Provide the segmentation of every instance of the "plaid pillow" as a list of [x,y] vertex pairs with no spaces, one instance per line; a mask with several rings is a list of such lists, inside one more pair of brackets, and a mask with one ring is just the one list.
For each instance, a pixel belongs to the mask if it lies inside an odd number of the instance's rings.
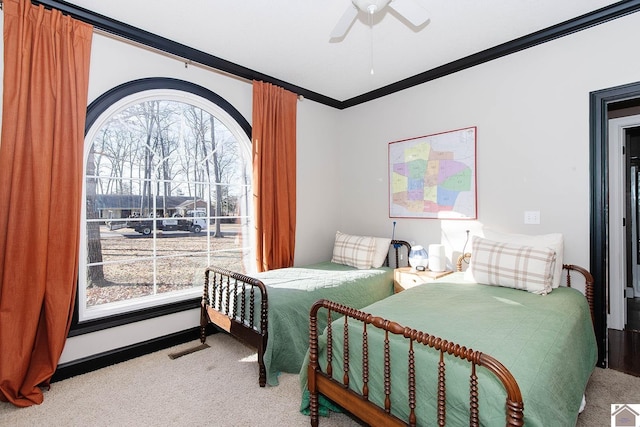
[[378,237],[374,239],[375,245],[374,250],[374,254],[372,263],[371,267],[375,268],[379,268],[383,265],[386,260],[390,247],[391,243],[391,239]]
[[538,294],[546,294],[551,292],[556,256],[555,251],[549,248],[537,248],[494,241],[474,236],[472,243],[472,254],[469,268],[474,281],[478,283],[501,286],[524,290]]
[[348,235],[337,231],[334,245],[332,262],[336,263],[343,264],[361,269],[369,269],[372,265],[375,249],[375,238],[371,237]]
[[490,240],[526,246],[549,248],[555,251],[556,255],[556,260],[553,274],[552,287],[556,288],[560,286],[562,281],[563,267],[563,247],[564,245],[562,233],[553,233],[537,235],[529,235],[509,233],[499,232],[486,227],[484,229],[484,237]]

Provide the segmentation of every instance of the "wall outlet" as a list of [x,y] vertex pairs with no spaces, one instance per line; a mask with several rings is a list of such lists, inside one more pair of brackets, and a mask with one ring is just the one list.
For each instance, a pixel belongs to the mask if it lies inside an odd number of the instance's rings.
[[540,211],[525,211],[524,214],[524,224],[540,224]]

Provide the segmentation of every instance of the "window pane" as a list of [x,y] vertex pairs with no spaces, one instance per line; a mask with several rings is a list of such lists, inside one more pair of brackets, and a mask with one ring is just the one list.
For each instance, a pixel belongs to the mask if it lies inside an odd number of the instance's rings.
[[[87,289],[87,306],[98,306],[104,304],[117,302],[154,294],[153,283],[153,261],[148,260],[144,261],[140,260],[135,262],[127,263],[115,263],[98,266],[89,266],[89,275],[90,284]],[[96,277],[104,277],[99,279],[91,280],[91,276]]]
[[104,120],[92,134],[86,161],[86,214],[84,228],[86,251],[85,274],[80,276],[79,299],[82,306],[80,320],[105,316],[199,296],[204,278],[204,269],[212,263],[241,272],[247,272],[253,262],[247,233],[251,196],[250,172],[246,152],[232,132],[219,120],[203,108],[184,102],[162,98],[150,100],[147,96],[143,102],[130,103]]

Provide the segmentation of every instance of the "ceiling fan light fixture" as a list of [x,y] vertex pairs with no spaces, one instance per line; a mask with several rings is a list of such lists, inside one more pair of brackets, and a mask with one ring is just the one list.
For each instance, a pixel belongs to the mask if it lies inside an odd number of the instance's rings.
[[386,6],[392,0],[352,0],[352,3],[360,10],[367,13],[372,14],[380,10]]

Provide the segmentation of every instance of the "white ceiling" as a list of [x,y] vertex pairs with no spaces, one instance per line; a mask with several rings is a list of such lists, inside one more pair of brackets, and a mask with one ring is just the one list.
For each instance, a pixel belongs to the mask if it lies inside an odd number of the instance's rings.
[[[365,14],[361,14],[342,41],[331,41],[329,35],[351,0],[192,0],[186,1],[164,0],[70,0],[71,3],[286,82],[340,101],[346,100],[539,30],[617,2],[610,0],[417,0],[430,12],[431,20],[420,28],[412,27],[388,7],[377,15],[371,31]],[[372,52],[374,75],[370,74]]]

